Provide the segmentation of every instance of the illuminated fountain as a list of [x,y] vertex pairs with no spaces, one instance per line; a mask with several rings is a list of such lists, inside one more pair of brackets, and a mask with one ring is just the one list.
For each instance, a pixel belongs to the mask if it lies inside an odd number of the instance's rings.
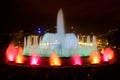
[[17,49],[14,44],[10,44],[7,49],[6,52],[6,57],[7,61],[14,61],[17,54]]
[[32,52],[33,52],[41,56],[42,57],[50,57],[51,53],[54,52],[60,57],[70,57],[74,54],[76,53],[82,56],[89,56],[91,52],[91,51],[96,50],[97,52],[96,37],[94,36],[93,35],[91,39],[89,35],[88,34],[86,41],[85,40],[83,37],[81,41],[79,34],[77,38],[74,33],[65,33],[64,26],[64,18],[62,9],[61,8],[58,12],[57,19],[57,33],[53,34],[55,33],[46,33],[43,37],[42,39],[40,36],[30,36],[24,37],[24,50],[23,54],[29,56],[31,56]]
[[96,51],[92,51],[90,55],[89,60],[91,64],[100,64],[101,62],[101,58],[100,54]]
[[80,55],[76,54],[75,53],[72,57],[72,65],[82,65],[83,61],[82,63],[82,59]]
[[109,47],[105,48],[103,55],[103,61],[106,62],[113,63],[115,60],[115,54],[113,50]]
[[15,57],[15,62],[19,64],[20,64],[24,63],[26,59],[24,55],[23,57],[23,48],[20,46],[18,46],[18,52]]
[[55,52],[52,52],[50,56],[50,60],[48,61],[50,61],[50,65],[53,66],[61,66],[61,62],[59,58]]
[[[24,39],[24,47],[22,47],[19,45],[16,46],[14,43],[11,43],[8,47],[6,51],[6,61],[11,64],[12,63],[22,64],[28,66],[30,65],[33,66],[56,66],[70,66],[70,64],[74,66],[77,66],[88,65],[88,62],[93,65],[93,64],[97,65],[103,63],[101,62],[108,63],[113,63],[116,61],[115,56],[115,54],[112,48],[106,47],[108,48],[103,48],[101,51],[101,56],[99,53],[97,49],[96,38],[95,36],[89,36],[91,35],[83,36],[77,35],[77,36],[73,33],[65,33],[64,26],[64,21],[62,9],[61,8],[58,12],[57,21],[57,33],[53,34],[54,33],[46,33],[43,37],[34,35],[29,36],[25,36]],[[87,56],[88,57],[83,57],[83,56]],[[69,58],[64,58],[64,57],[68,57]],[[72,62],[67,62],[70,61],[71,61]],[[69,59],[70,57],[70,60]],[[29,65],[28,64],[29,62]]]
[[30,58],[30,65],[39,65],[40,63],[40,56],[35,54],[36,53],[32,53],[31,57]]

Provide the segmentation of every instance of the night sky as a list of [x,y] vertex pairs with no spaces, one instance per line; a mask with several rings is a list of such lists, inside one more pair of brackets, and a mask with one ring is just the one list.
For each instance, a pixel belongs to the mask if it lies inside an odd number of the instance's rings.
[[57,11],[58,13],[59,8],[62,8],[63,10],[65,21],[66,32],[69,32],[71,26],[74,26],[79,32],[84,33],[88,33],[92,32],[99,33],[103,33],[107,31],[108,29],[112,29],[118,27],[120,27],[120,1],[118,0],[1,0],[1,7],[0,16],[1,24],[0,26],[4,29],[0,29],[0,32],[14,32],[19,30],[22,29],[26,31],[34,31],[39,25],[42,29],[53,28],[56,26]]

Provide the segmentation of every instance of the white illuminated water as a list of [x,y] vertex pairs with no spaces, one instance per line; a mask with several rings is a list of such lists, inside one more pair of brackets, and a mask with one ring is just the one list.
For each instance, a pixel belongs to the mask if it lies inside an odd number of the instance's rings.
[[42,38],[39,36],[30,36],[24,37],[24,50],[23,54],[26,55],[31,56],[32,52],[33,52],[41,56],[42,57],[50,57],[51,53],[53,52],[58,53],[56,54],[60,57],[71,57],[72,55],[77,53],[78,54],[82,56],[89,56],[90,54],[93,50],[97,51],[96,37],[94,36],[92,36],[92,40],[89,35],[87,37],[86,42],[84,38],[80,39],[81,36],[75,37],[77,36],[73,33],[65,33],[64,24],[64,18],[62,9],[61,8],[58,12],[57,19],[57,33],[53,34],[55,33],[46,33]]

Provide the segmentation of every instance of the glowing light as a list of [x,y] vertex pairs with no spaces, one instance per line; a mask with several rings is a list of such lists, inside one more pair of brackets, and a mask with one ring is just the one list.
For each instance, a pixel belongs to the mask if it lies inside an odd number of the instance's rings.
[[30,59],[30,65],[39,65],[40,63],[40,56],[39,56],[34,53],[32,53],[32,55]]
[[41,27],[37,28],[37,33],[39,33],[40,35],[41,31],[41,28],[39,28]]
[[60,66],[61,64],[61,62],[59,58],[55,52],[53,52],[50,57],[50,65],[53,66]]
[[107,62],[111,60],[111,61],[114,60],[114,51],[110,48],[109,47],[105,49],[103,56],[103,61]]
[[93,46],[93,43],[81,42],[79,40],[78,44],[80,45],[87,46]]
[[102,54],[104,54],[104,48],[102,48],[101,51]]
[[100,54],[98,53],[96,52],[98,51],[93,51],[90,55],[90,63],[93,64],[99,64],[101,60]]
[[18,54],[17,54],[15,59],[16,63],[22,64],[23,62],[24,64],[25,58],[22,54],[23,54],[23,50],[22,47],[19,46],[18,49]]
[[6,57],[7,61],[14,61],[15,59],[15,57],[17,53],[17,48],[15,48],[15,45],[11,43],[8,47],[6,51]]
[[78,54],[74,54],[72,57],[72,64],[75,65],[82,65],[82,59],[80,55]]

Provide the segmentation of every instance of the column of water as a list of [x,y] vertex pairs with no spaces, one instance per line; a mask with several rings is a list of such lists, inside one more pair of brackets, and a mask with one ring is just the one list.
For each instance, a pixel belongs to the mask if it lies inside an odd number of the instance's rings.
[[27,46],[30,47],[31,45],[31,40],[29,35],[27,38]]
[[26,37],[24,37],[24,48],[27,46]]
[[87,39],[87,46],[91,45],[90,44],[90,36],[88,34]]
[[94,35],[92,41],[94,46],[95,44],[96,46],[96,37]]

